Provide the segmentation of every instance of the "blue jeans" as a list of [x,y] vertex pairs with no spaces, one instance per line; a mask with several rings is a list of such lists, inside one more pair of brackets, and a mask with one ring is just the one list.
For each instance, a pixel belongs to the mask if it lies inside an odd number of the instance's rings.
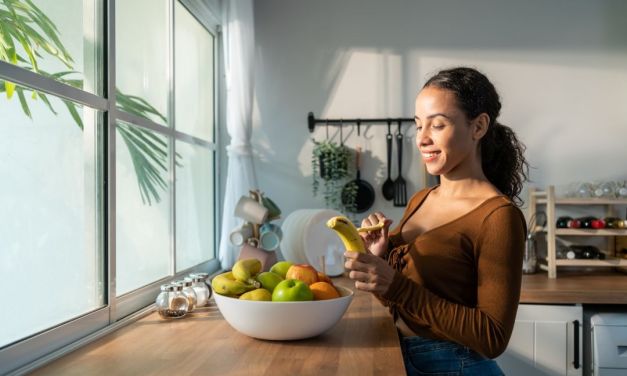
[[448,341],[428,339],[416,336],[402,337],[401,342],[405,367],[408,375],[451,376],[472,376],[476,375],[487,376],[503,376],[504,374],[495,361],[485,357],[467,347]]

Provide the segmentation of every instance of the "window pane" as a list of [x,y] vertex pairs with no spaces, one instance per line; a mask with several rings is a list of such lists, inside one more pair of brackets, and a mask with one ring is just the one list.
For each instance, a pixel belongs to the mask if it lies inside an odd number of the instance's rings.
[[[162,124],[167,124],[167,116],[169,85],[169,39],[170,29],[168,0],[121,0],[116,2],[116,54],[117,106],[126,112],[137,114],[138,111],[153,121]],[[141,97],[141,100],[133,100],[133,96]],[[146,105],[149,111],[141,111]]]
[[[0,30],[0,40],[3,35],[7,45],[0,43],[0,59],[48,76],[60,73],[54,79],[93,93],[99,93],[101,44],[101,36],[96,24],[97,13],[101,13],[94,0],[59,0],[55,1],[45,0],[15,0],[10,2],[4,1],[0,2],[0,22],[3,26]],[[14,16],[11,10],[16,11]]]
[[176,177],[176,247],[177,253],[176,260],[177,272],[205,261],[215,258],[214,243],[214,152],[204,147],[180,141],[176,141],[176,151],[181,158],[177,158]]
[[176,130],[213,142],[214,114],[214,38],[183,6],[176,2],[175,11],[175,80]]
[[[75,111],[76,119],[71,115],[63,101],[51,95],[40,97],[35,101],[30,91],[18,86],[16,90],[24,95],[25,103],[21,104],[17,95],[10,100],[0,94],[0,174],[2,181],[0,188],[0,285],[4,286],[0,314],[0,347],[103,306],[103,279],[104,263],[97,218],[100,214],[97,188],[102,184],[96,184],[97,179],[101,179],[99,157],[102,153],[96,136],[100,115],[95,110],[72,104],[68,104]],[[44,102],[45,98],[57,116]],[[25,114],[31,112],[31,119]]]
[[168,143],[165,137],[138,127],[118,122],[116,137],[116,289],[116,294],[120,295],[155,281],[170,274],[170,192],[168,184],[169,178],[168,170],[169,160]]

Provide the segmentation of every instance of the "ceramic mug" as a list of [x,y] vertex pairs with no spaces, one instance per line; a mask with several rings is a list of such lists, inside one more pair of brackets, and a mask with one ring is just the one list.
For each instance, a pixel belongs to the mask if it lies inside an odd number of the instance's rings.
[[242,196],[237,203],[235,207],[234,214],[238,217],[244,219],[245,221],[257,224],[263,224],[267,219],[269,210],[261,204],[251,198],[246,196]]
[[275,250],[279,247],[282,237],[282,231],[279,225],[269,223],[265,223],[260,227],[259,238],[259,244],[263,249],[268,250]]
[[240,246],[244,244],[247,240],[253,236],[253,229],[251,223],[245,222],[240,226],[236,227],[229,235],[229,239],[232,245],[236,246]]

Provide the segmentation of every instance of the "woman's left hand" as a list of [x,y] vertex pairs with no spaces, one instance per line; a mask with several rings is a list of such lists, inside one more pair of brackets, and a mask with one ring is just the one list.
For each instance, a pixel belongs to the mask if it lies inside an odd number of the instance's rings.
[[372,254],[348,251],[344,253],[347,259],[344,266],[349,269],[349,278],[355,281],[355,287],[360,290],[367,291],[381,295],[386,293],[392,282],[394,277],[395,271],[385,260]]

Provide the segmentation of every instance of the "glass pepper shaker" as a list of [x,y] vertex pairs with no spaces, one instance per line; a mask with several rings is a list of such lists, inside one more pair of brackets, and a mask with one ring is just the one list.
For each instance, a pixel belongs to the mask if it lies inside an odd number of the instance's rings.
[[200,306],[197,302],[197,295],[195,291],[192,287],[192,280],[189,278],[185,278],[185,279],[174,282],[183,286],[182,292],[188,300],[188,312],[192,312],[195,307]]
[[156,303],[158,314],[163,318],[179,318],[183,317],[187,314],[189,305],[187,297],[182,293],[183,287],[181,284],[165,284],[161,286],[161,293],[157,296]]
[[211,295],[211,291],[205,282],[207,278],[207,273],[194,273],[190,275],[192,283],[192,287],[196,293],[197,299],[197,306],[204,306],[208,305],[208,302]]

